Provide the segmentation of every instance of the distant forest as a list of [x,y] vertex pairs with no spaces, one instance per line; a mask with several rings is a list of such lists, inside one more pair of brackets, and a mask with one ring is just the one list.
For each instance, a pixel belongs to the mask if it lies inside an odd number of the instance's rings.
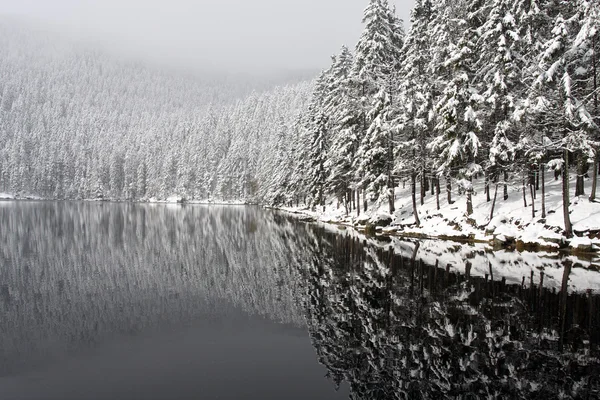
[[[243,200],[277,205],[299,203],[322,207],[328,199],[363,202],[389,202],[390,213],[394,211],[393,192],[401,180],[412,184],[415,216],[418,224],[417,198],[433,188],[439,198],[442,186],[449,201],[456,190],[467,197],[467,216],[472,212],[473,178],[484,178],[488,200],[492,188],[528,179],[543,170],[576,171],[579,179],[573,193],[595,199],[598,167],[599,107],[597,52],[600,39],[600,5],[593,0],[416,0],[408,32],[386,0],[370,0],[363,16],[364,30],[353,51],[345,46],[315,81],[257,91],[233,101],[226,84],[175,78],[142,67],[115,63],[96,53],[69,49],[58,50],[56,45],[3,26],[0,38],[0,167],[0,191],[58,198],[104,198],[130,200],[162,199],[175,194],[191,199]],[[563,173],[565,204],[570,190],[567,174]],[[584,188],[584,176],[592,176],[593,188]]]

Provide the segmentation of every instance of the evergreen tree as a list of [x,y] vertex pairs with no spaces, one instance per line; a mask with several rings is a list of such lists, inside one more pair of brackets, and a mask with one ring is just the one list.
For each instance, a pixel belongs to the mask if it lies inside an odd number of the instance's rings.
[[484,9],[480,0],[469,1],[465,18],[455,22],[460,26],[466,27],[456,44],[451,44],[449,58],[444,62],[444,66],[450,70],[441,97],[436,104],[437,122],[435,129],[437,135],[430,144],[430,150],[438,154],[435,164],[438,173],[447,176],[453,176],[458,178],[459,187],[467,193],[467,215],[471,215],[473,211],[472,198],[473,193],[472,178],[481,171],[481,167],[478,163],[481,149],[480,137],[482,128],[482,123],[480,114],[481,102],[473,75],[477,47],[478,29],[481,25],[484,18]]

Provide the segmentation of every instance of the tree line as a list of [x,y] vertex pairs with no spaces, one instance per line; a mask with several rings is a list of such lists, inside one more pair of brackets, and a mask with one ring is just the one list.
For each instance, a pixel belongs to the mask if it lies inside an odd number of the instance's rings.
[[[438,210],[443,183],[449,205],[453,202],[453,188],[466,196],[466,216],[473,214],[473,179],[484,178],[486,200],[496,202],[499,187],[505,200],[509,195],[508,187],[516,182],[523,187],[524,204],[527,186],[544,186],[544,172],[550,169],[562,175],[566,235],[573,234],[569,214],[569,170],[577,172],[576,197],[585,194],[585,175],[591,176],[590,200],[595,201],[598,166],[598,51],[600,16],[598,3],[593,1],[523,0],[417,0],[411,15],[410,27],[407,33],[386,0],[371,0],[364,14],[364,30],[353,52],[344,47],[317,79],[309,106],[302,116],[301,152],[297,164],[297,181],[290,192],[315,206],[324,206],[327,198],[332,195],[357,212],[371,200],[389,204],[389,212],[394,213],[394,192],[400,181],[411,182],[414,219],[420,225],[418,206],[430,190],[435,195]],[[542,218],[546,214],[542,195]]]

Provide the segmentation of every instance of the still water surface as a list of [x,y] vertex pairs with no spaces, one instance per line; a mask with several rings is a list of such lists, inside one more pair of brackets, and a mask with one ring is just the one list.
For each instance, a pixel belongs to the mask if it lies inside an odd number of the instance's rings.
[[333,228],[303,223],[281,214],[250,207],[136,205],[51,202],[0,202],[0,399],[264,399],[545,398],[595,398],[600,394],[598,348],[600,342],[598,284],[595,261],[528,253],[493,252],[481,246],[465,246],[441,242],[383,242]]

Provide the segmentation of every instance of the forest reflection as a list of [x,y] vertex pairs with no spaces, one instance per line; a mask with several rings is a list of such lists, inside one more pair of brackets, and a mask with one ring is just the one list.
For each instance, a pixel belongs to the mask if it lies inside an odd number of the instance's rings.
[[274,213],[266,213],[258,208],[148,205],[63,202],[0,202],[0,372],[0,376],[18,371],[67,353],[75,353],[116,335],[133,336],[163,327],[186,324],[200,320],[213,325],[224,315],[231,315],[234,311],[267,319],[297,329],[303,329],[304,321],[294,284],[298,272],[291,268],[292,251],[303,247],[293,237],[304,237],[295,233],[293,222]]
[[[473,276],[475,256],[463,260],[463,273],[458,273],[456,265],[424,262],[419,255],[422,242],[373,246],[354,234],[342,235],[322,229],[314,252],[319,255],[304,273],[305,307],[310,334],[320,362],[328,368],[330,378],[338,385],[345,380],[351,384],[351,399],[416,399],[599,398],[599,389],[600,296],[595,291],[569,285],[569,279],[578,261],[571,258],[549,258],[553,265],[545,265],[549,275],[562,274],[559,290],[548,280],[544,286],[544,268],[534,269],[518,283],[509,283],[506,276],[489,261],[482,266],[488,271],[482,276]],[[522,255],[515,252],[513,258],[522,262]],[[460,250],[480,254],[476,248]],[[488,251],[485,257],[494,258],[494,252]]]
[[55,356],[94,347],[114,335],[136,336],[141,332],[198,321],[214,325],[222,315],[238,313],[263,318],[310,337],[319,362],[324,365],[334,386],[349,382],[352,399],[390,399],[599,398],[600,278],[595,260],[541,253],[495,252],[483,245],[470,246],[438,241],[408,241],[368,238],[332,227],[301,222],[286,215],[253,207],[185,206],[52,202],[0,202],[0,376],[9,375],[49,361]]

